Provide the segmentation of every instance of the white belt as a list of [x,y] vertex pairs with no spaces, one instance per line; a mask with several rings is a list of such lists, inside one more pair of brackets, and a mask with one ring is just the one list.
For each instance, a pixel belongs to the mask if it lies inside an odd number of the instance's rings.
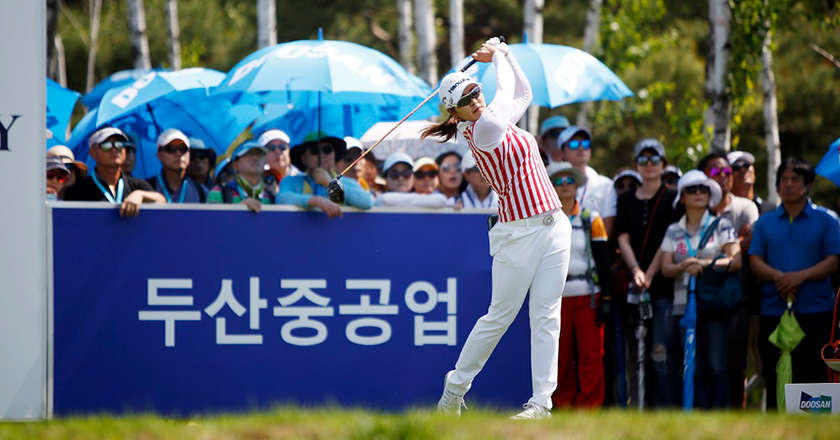
[[550,226],[558,219],[560,215],[566,215],[559,209],[547,212],[522,219],[501,223],[508,226],[522,226],[526,227],[535,226]]

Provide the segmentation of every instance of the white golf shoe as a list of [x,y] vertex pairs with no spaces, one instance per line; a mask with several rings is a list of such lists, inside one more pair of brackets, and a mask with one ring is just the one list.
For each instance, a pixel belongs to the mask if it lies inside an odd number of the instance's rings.
[[451,371],[445,376],[444,389],[443,394],[439,401],[437,406],[438,412],[449,415],[460,417],[461,413],[461,408],[467,409],[465,403],[463,394],[457,394],[447,389],[446,386],[449,376],[455,372]]
[[540,405],[530,402],[523,405],[524,410],[518,414],[511,417],[511,419],[518,420],[540,419],[544,419],[551,418],[551,414],[548,409]]

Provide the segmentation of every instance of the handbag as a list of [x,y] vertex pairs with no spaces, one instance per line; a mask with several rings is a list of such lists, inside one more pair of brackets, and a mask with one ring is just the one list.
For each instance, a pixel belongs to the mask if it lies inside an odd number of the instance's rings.
[[[715,261],[726,256],[720,254],[704,269],[700,276],[696,277],[695,289],[698,311],[719,315],[727,314],[735,309],[742,297],[742,289],[739,277],[737,272],[729,272],[727,268],[720,270],[715,268]],[[719,216],[702,235],[697,254],[699,256],[720,222]]]

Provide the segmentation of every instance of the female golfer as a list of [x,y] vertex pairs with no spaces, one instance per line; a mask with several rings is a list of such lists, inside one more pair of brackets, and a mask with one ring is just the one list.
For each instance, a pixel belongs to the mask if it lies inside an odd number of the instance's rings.
[[439,95],[449,114],[447,121],[428,127],[422,137],[434,136],[447,141],[459,132],[465,138],[482,174],[499,196],[499,222],[489,231],[489,249],[493,258],[491,303],[487,314],[479,319],[466,341],[454,369],[446,374],[444,392],[437,406],[442,413],[459,415],[464,402],[463,397],[522,306],[526,295],[530,291],[529,312],[531,327],[531,360],[533,395],[515,419],[550,418],[551,397],[557,385],[558,346],[560,327],[561,298],[569,264],[571,225],[561,210],[561,204],[549,180],[534,137],[515,125],[529,106],[532,96],[529,83],[507,45],[494,38],[487,41],[473,56],[478,62],[494,63],[497,79],[495,100],[487,107],[479,84],[466,74],[458,72],[447,75],[441,82]]

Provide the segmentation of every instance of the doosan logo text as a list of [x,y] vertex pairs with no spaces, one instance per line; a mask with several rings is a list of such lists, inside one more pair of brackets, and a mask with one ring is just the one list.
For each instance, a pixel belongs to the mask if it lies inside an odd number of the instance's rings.
[[810,412],[817,413],[830,413],[832,406],[832,397],[823,395],[817,396],[811,396],[802,391],[800,401],[800,410],[810,413]]

